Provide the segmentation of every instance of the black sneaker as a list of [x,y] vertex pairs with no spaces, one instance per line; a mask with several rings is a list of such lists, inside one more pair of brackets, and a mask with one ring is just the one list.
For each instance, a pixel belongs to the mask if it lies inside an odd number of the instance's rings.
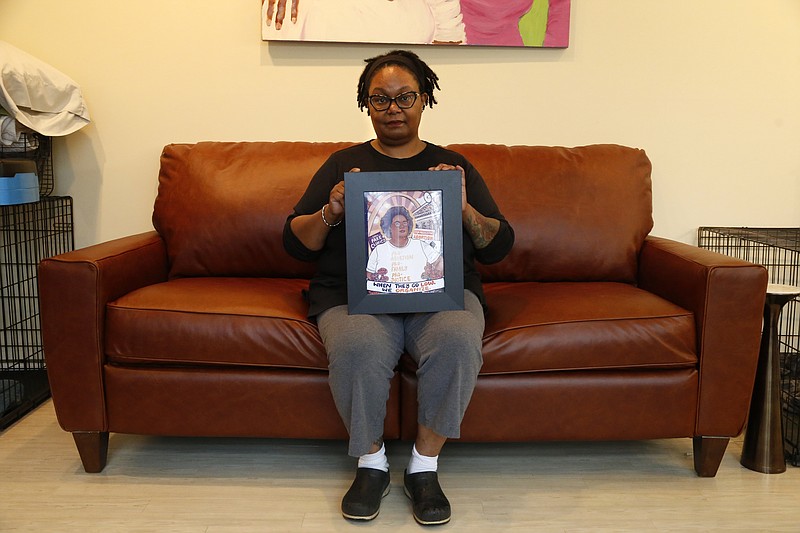
[[358,468],[354,481],[342,500],[341,509],[343,516],[348,519],[368,521],[374,519],[379,513],[382,498],[390,492],[390,477],[389,472],[368,468]]
[[444,494],[438,481],[438,472],[421,472],[409,475],[406,470],[404,474],[404,492],[411,499],[414,519],[421,525],[436,525],[448,523],[451,517],[451,509],[449,501]]

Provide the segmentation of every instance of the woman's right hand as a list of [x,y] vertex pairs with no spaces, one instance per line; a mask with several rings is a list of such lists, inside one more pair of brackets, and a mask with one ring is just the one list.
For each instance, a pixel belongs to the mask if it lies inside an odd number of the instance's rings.
[[[345,186],[344,181],[341,181],[335,185],[331,191],[329,197],[328,209],[326,209],[326,214],[329,212],[337,220],[344,216],[345,206]],[[360,172],[360,168],[351,168],[350,172]]]
[[340,220],[344,215],[345,203],[344,181],[339,181],[331,191],[329,197],[328,207],[325,214],[336,221]]

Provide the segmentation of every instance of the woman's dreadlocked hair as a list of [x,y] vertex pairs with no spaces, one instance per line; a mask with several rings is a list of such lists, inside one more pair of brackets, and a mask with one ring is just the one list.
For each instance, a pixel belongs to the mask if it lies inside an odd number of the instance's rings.
[[410,71],[418,81],[421,93],[428,95],[427,104],[431,108],[437,102],[433,93],[434,89],[439,89],[438,77],[424,61],[411,51],[401,50],[394,50],[389,53],[364,60],[367,64],[358,81],[357,94],[359,110],[367,107],[369,85],[374,75],[379,69],[388,65],[398,65]]

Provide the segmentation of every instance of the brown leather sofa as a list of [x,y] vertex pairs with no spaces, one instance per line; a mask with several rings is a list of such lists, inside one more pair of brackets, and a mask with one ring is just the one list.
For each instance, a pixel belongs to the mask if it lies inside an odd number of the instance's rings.
[[[451,145],[477,166],[516,233],[515,248],[502,263],[481,267],[489,309],[484,340],[484,365],[461,429],[464,441],[617,440],[693,437],[698,475],[714,477],[729,439],[743,430],[754,379],[767,274],[762,267],[648,234],[651,229],[651,164],[644,151],[610,144],[575,148],[484,145]],[[347,438],[328,389],[325,352],[302,295],[314,266],[292,260],[282,249],[283,222],[313,174],[331,152],[349,143],[206,143],[169,145],[163,152],[153,220],[156,231],[122,238],[44,260],[39,271],[43,341],[53,400],[60,426],[73,434],[86,472],[98,472],[105,467],[109,433],[185,436],[232,436],[341,439]],[[386,439],[413,439],[416,426],[414,362],[403,358],[393,381],[385,427]]]

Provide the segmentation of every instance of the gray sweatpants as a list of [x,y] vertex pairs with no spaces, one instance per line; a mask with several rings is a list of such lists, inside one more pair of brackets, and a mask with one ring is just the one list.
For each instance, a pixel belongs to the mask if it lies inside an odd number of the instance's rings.
[[381,439],[391,379],[400,357],[405,350],[418,364],[418,423],[445,437],[458,439],[462,419],[471,397],[482,362],[481,348],[484,325],[483,309],[476,295],[470,291],[465,291],[465,310],[428,313],[385,315],[349,315],[346,305],[334,307],[317,316],[319,330],[328,354],[330,387],[339,413],[349,432],[349,455],[355,457],[368,453],[371,445]]

